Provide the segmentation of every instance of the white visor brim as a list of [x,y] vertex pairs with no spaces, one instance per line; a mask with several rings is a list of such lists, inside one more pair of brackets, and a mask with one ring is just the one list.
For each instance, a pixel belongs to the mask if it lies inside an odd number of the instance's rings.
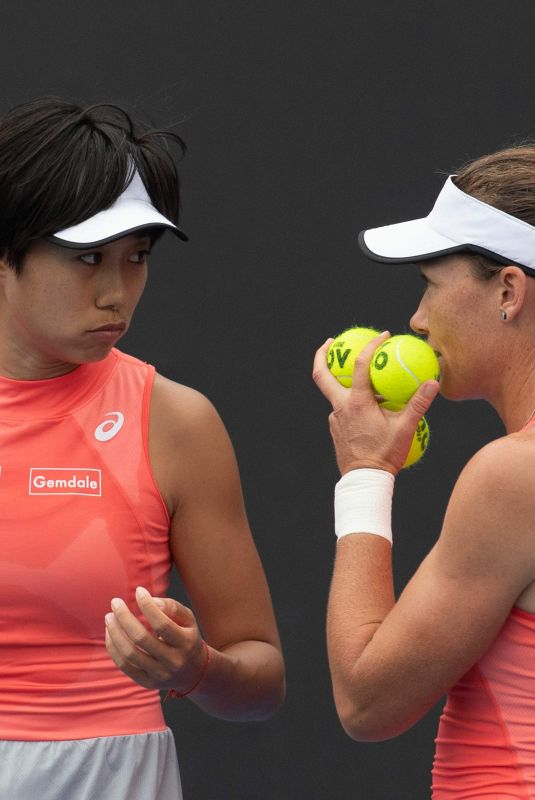
[[359,235],[359,243],[365,254],[373,260],[396,263],[420,261],[435,258],[457,252],[480,252],[503,263],[513,263],[535,271],[535,227],[461,191],[449,176],[429,215],[423,218],[366,230]]
[[170,230],[186,242],[188,237],[172,222],[163,215],[154,207],[138,172],[136,171],[131,181],[125,190],[110,207],[77,224],[62,230],[49,237],[50,241],[61,246],[77,249],[103,245],[122,237],[149,228],[164,228]]

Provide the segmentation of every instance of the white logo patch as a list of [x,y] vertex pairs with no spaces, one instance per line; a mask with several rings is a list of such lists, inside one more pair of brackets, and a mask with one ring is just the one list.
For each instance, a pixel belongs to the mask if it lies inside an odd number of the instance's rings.
[[62,495],[85,495],[101,497],[102,491],[101,470],[89,468],[30,468],[29,483],[29,495],[51,495],[55,494]]
[[118,411],[113,411],[104,415],[107,417],[113,417],[113,419],[107,419],[98,425],[94,432],[94,435],[97,440],[101,442],[107,442],[116,436],[121,429],[124,423],[124,415]]

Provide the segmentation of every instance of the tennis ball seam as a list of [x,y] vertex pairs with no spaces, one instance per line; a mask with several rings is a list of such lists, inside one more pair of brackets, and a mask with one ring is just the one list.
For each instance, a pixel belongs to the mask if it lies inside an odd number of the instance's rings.
[[401,342],[399,339],[396,343],[396,357],[400,366],[404,369],[407,374],[415,380],[417,388],[421,382],[405,363],[402,358],[400,352],[400,348]]

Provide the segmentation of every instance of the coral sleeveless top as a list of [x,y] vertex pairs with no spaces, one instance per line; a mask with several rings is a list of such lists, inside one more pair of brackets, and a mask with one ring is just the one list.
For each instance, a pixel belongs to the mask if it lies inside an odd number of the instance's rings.
[[485,655],[450,691],[439,725],[433,771],[433,800],[456,800],[474,798],[490,800],[535,798],[535,616],[515,607],[498,636]]
[[[450,690],[439,726],[433,770],[433,800],[456,800],[474,798],[493,800],[504,798],[515,800],[535,798],[535,615],[515,607],[495,640],[483,658]],[[524,427],[535,424],[535,419]]]
[[149,466],[147,440],[149,405],[155,368],[114,350],[101,362],[82,365],[65,376],[43,381],[0,380],[0,739],[33,740],[64,740],[155,731],[165,729],[158,693],[140,687],[117,668],[106,651],[104,617],[114,596],[122,597],[134,613],[139,613],[134,598],[135,587],[142,584],[157,596],[166,593],[170,568],[169,519]]

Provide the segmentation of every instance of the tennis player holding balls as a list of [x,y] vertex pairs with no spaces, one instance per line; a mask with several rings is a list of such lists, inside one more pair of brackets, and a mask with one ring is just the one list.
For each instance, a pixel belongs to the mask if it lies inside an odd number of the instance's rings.
[[403,462],[417,421],[426,411],[440,387],[434,380],[421,385],[403,412],[393,413],[379,408],[367,375],[372,354],[386,334],[369,344],[358,359],[352,389],[344,389],[326,368],[327,343],[316,352],[314,379],[334,409],[329,419],[341,476],[335,492],[335,528],[339,538],[328,612],[328,647],[336,707],[345,730],[353,739],[371,741],[397,736],[421,718],[445,692],[448,696],[438,731],[432,783],[434,800],[535,798],[535,279],[535,146],[506,149],[478,159],[447,180],[430,214],[425,218],[364,231],[360,237],[361,248],[374,261],[417,264],[427,287],[410,324],[438,352],[441,372],[440,393],[452,400],[483,398],[496,408],[507,434],[484,447],[465,466],[454,488],[438,539],[397,601],[394,597],[391,562],[391,501],[396,475]]

